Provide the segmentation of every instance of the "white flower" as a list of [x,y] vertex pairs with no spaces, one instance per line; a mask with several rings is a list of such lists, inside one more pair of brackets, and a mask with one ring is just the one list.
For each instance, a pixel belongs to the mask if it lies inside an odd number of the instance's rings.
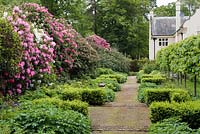
[[34,84],[30,84],[30,87],[34,87]]
[[42,40],[42,38],[44,35],[45,34],[43,29],[40,29],[34,28],[33,31],[36,38],[36,42],[39,44]]
[[41,73],[40,77],[43,78],[43,75]]
[[3,18],[6,18],[8,16],[8,12],[4,12],[3,14]]

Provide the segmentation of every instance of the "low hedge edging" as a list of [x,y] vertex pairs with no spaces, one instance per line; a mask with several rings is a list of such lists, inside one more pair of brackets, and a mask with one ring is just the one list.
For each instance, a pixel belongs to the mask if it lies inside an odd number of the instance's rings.
[[64,110],[71,110],[76,111],[80,113],[82,113],[82,114],[87,116],[88,114],[88,103],[80,101],[81,100],[65,101],[61,100],[57,98],[43,98],[39,99],[36,99],[31,102],[33,106],[34,105],[41,105],[39,104],[53,105]]
[[144,82],[157,83],[155,84],[159,85],[166,80],[166,78],[159,76],[154,75],[156,76],[146,78],[142,78],[141,80],[142,84]]
[[159,86],[154,83],[141,83],[139,86],[138,90],[138,94],[137,98],[139,102],[144,103],[145,101],[144,93],[146,89],[151,88],[156,88]]
[[149,105],[153,102],[156,101],[158,102],[163,101],[174,102],[172,101],[178,102],[182,102],[191,100],[190,96],[188,92],[189,91],[187,91],[183,89],[172,89],[160,88],[154,89],[156,88],[149,88],[144,91],[145,101],[146,104]]
[[182,122],[187,122],[190,128],[196,129],[200,128],[200,101],[188,101],[186,102],[178,103],[172,102],[174,103],[164,102],[155,102],[150,105],[150,118],[152,122],[153,123],[157,123],[155,122],[162,121],[163,119],[167,119],[167,118],[179,116],[180,117]]

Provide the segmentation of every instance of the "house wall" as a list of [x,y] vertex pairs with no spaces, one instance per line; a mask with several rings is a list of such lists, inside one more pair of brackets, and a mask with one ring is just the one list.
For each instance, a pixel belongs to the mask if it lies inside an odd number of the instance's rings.
[[194,15],[190,17],[190,19],[186,21],[183,25],[183,28],[186,29],[185,33],[183,34],[183,38],[186,38],[193,35],[197,35],[199,33],[200,35],[200,9],[198,9]]
[[[157,52],[163,48],[167,47],[165,46],[159,46],[159,38],[162,38],[160,39],[164,38],[168,38],[168,45],[169,45],[175,42],[175,37],[173,36],[160,36],[158,38],[158,36],[154,38],[156,38],[155,43],[155,59],[156,57]],[[154,60],[154,41],[155,40],[151,39],[149,41],[149,58],[150,60]]]

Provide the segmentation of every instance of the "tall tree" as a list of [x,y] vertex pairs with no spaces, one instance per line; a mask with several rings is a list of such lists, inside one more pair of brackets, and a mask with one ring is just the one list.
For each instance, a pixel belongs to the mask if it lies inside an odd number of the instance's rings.
[[[196,9],[200,7],[200,0],[182,0],[181,3],[181,9],[182,13],[186,16],[190,16],[194,14]],[[156,15],[157,16],[175,16],[176,14],[176,4],[177,3],[173,2],[165,6],[156,7],[154,10],[154,12]]]
[[100,0],[86,0],[87,2],[87,11],[92,18],[93,22],[92,26],[93,24],[92,28],[93,26],[93,32],[96,33],[97,33],[97,20],[98,12],[99,4]]
[[118,0],[101,0],[100,4],[99,13],[97,17],[98,20],[97,33],[106,39],[110,42],[112,46],[118,48],[119,50],[120,51],[129,55],[133,58],[138,58],[143,54],[147,56],[148,53],[143,53],[144,47],[146,51],[147,49],[148,51],[148,25],[147,21],[144,16],[145,14],[148,10],[150,6],[150,1],[145,0],[147,1],[135,0],[136,1],[128,0],[122,0],[124,1]]
[[91,32],[92,21],[90,17],[87,13],[87,4],[86,0],[41,0],[42,5],[46,6],[49,10],[55,17],[64,18],[68,20],[68,22],[72,24],[75,29],[83,35],[87,35],[86,34]]
[[0,0],[0,10],[1,8],[0,13],[0,17],[3,16],[4,12],[11,12],[12,8],[15,6],[19,5],[23,3],[28,2],[38,3],[39,5],[40,1],[41,0]]
[[200,0],[181,0],[181,1],[185,7],[187,7],[189,11],[189,15],[193,15],[195,13],[196,9],[200,7]]
[[154,12],[156,16],[175,16],[176,14],[176,6],[174,1],[173,3],[169,3],[169,4],[165,6],[165,5],[158,7],[154,9]]

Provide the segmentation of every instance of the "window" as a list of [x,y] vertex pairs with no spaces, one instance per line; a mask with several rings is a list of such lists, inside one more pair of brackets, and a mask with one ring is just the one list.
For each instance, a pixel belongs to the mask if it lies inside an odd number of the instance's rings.
[[168,46],[168,38],[160,38],[159,41],[159,46]]

